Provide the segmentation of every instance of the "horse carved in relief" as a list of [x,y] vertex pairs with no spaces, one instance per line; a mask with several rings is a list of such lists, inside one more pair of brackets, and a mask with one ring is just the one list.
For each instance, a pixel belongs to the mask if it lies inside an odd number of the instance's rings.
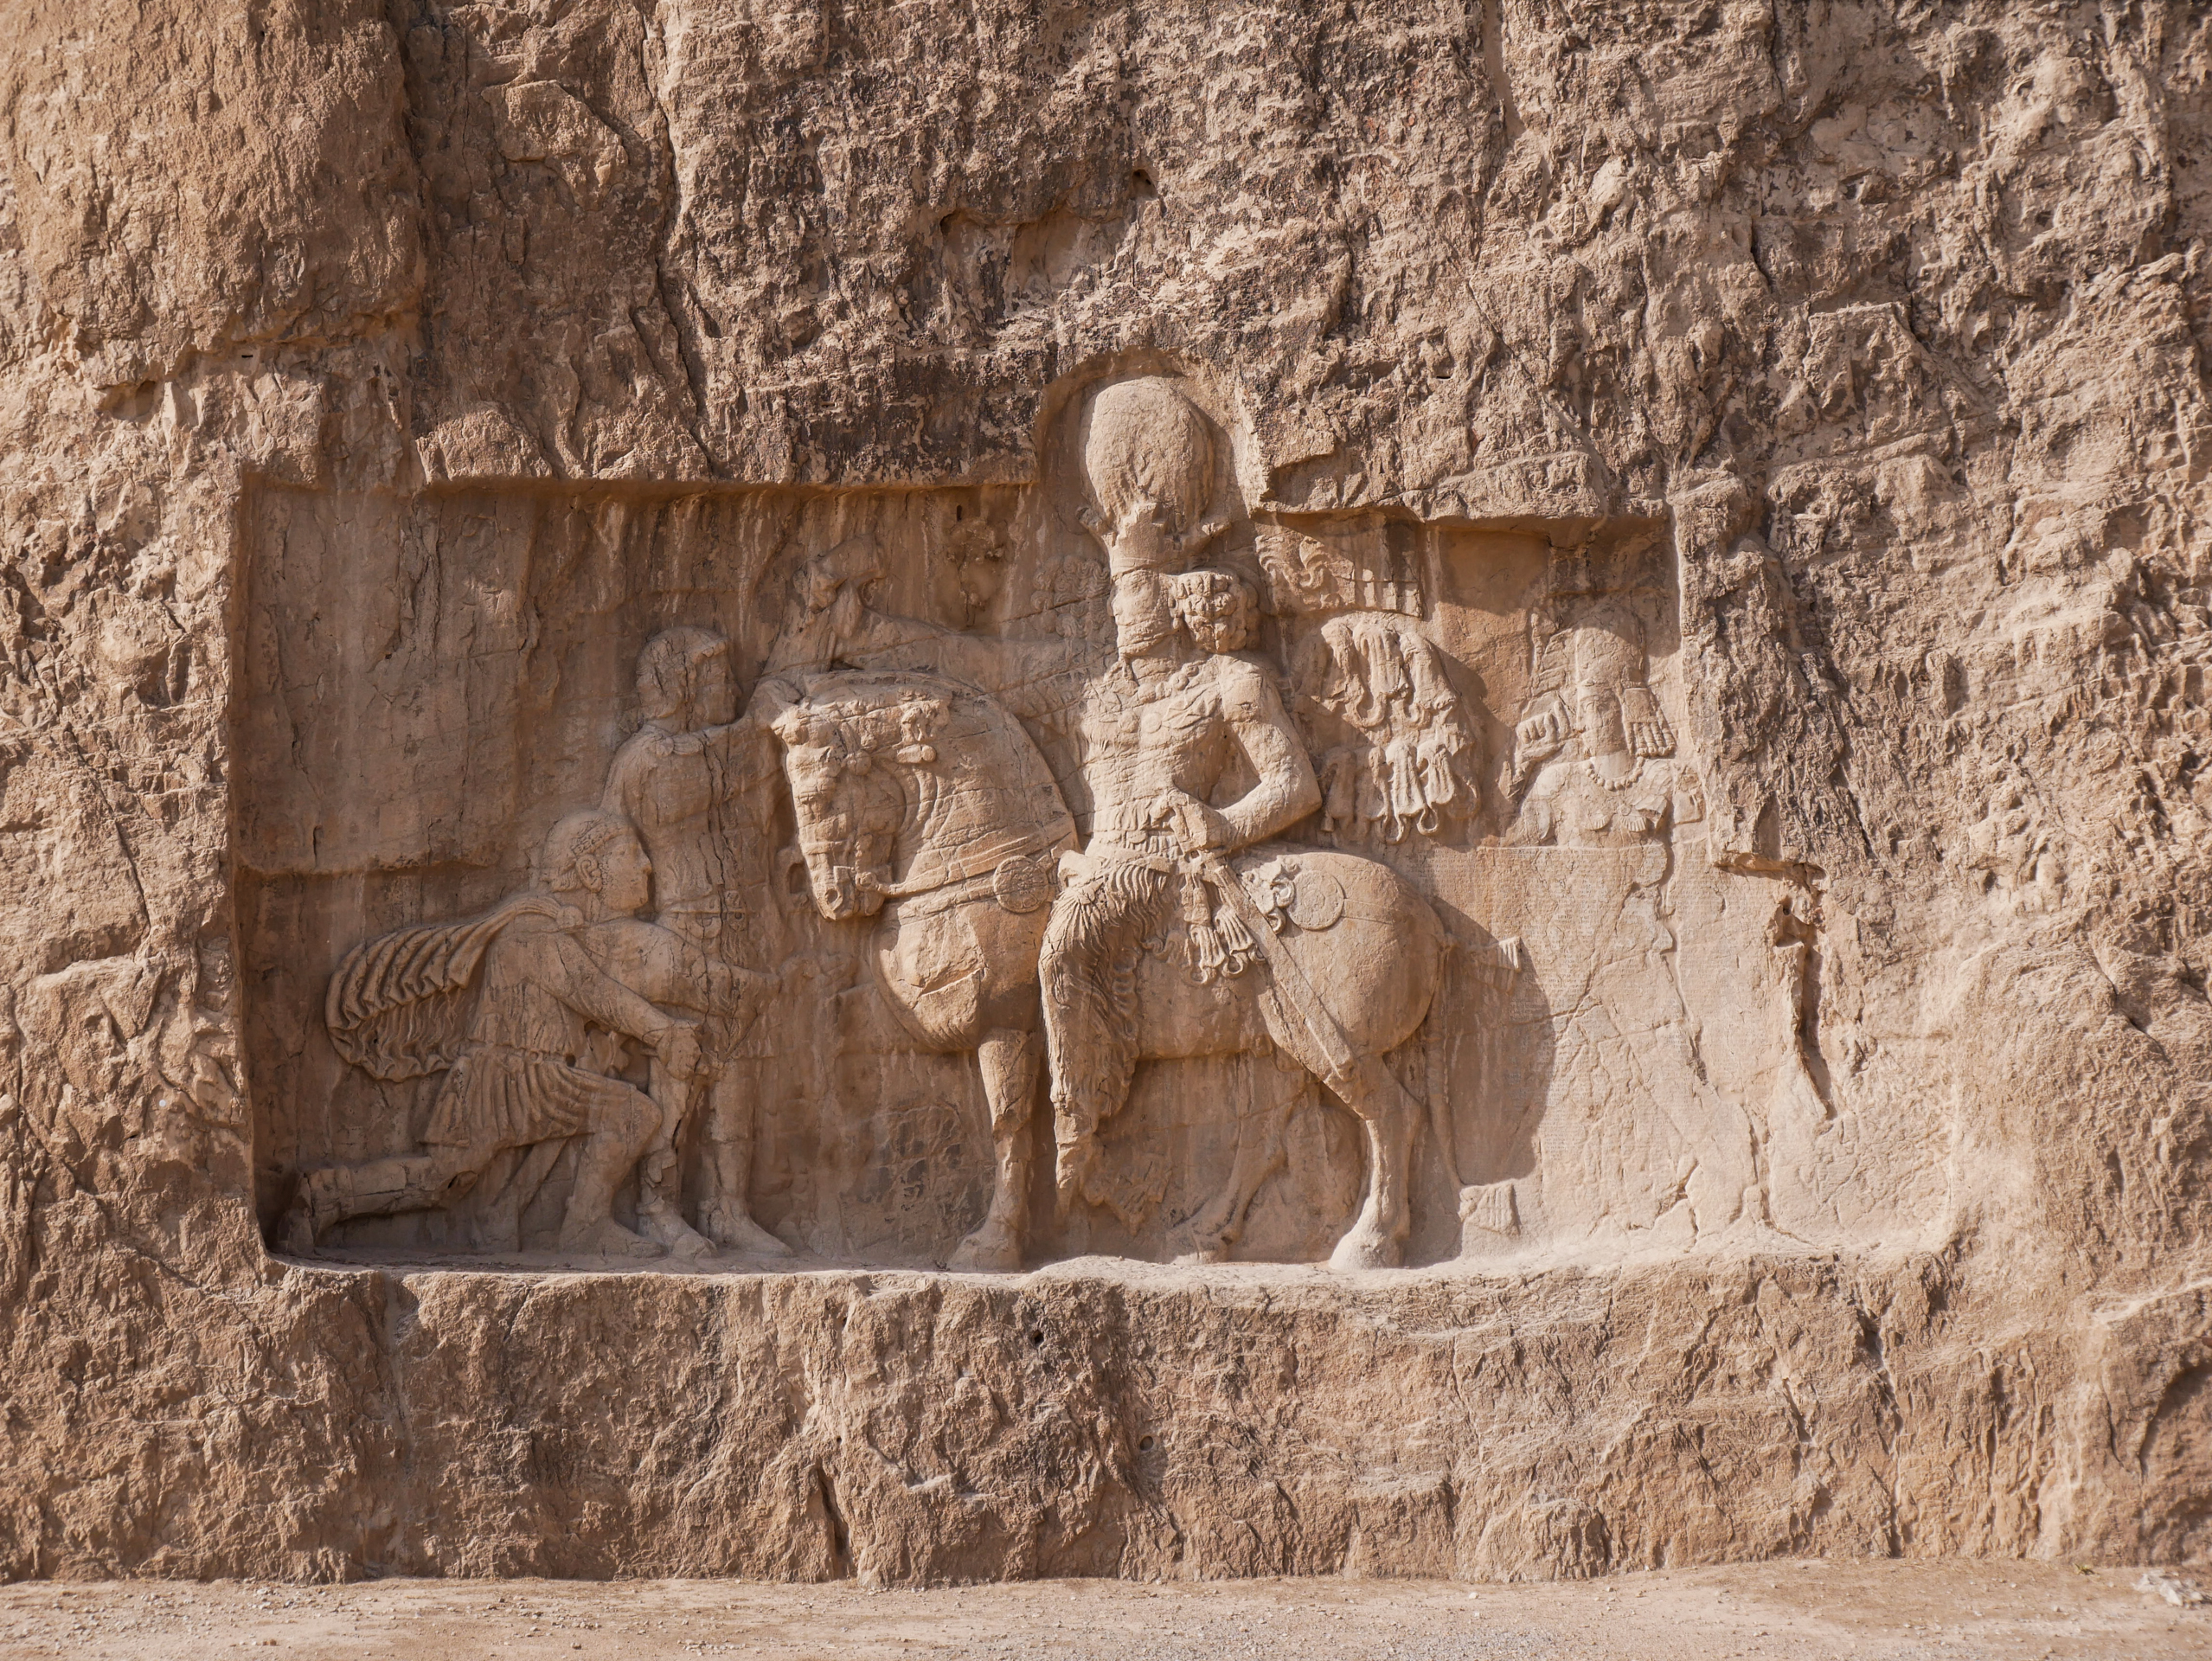
[[[826,919],[875,919],[872,957],[878,981],[905,1029],[929,1051],[976,1055],[990,1109],[997,1168],[988,1211],[951,1259],[956,1269],[1018,1268],[1033,1163],[1033,1113],[1044,1046],[1037,966],[1061,856],[1076,847],[1076,827],[1046,761],[1016,719],[984,693],[922,673],[843,670],[766,683],[754,702],[781,742],[811,895]],[[1224,972],[1194,977],[1179,952],[1137,952],[1123,1015],[1140,1059],[1315,1053],[1314,1033],[1330,1058],[1323,1081],[1364,1126],[1367,1166],[1362,1209],[1330,1259],[1337,1268],[1385,1267],[1402,1260],[1412,1149],[1423,1112],[1382,1059],[1419,1029],[1439,984],[1446,936],[1427,901],[1384,864],[1342,853],[1264,844],[1183,873],[1186,896],[1203,882],[1229,944]],[[1226,1255],[1280,1145],[1241,1137],[1231,1179],[1192,1228],[1202,1256]],[[1305,1084],[1301,1069],[1253,1068],[1276,1079],[1283,1108]],[[1285,1023],[1302,1021],[1305,1040],[1283,1043]]]

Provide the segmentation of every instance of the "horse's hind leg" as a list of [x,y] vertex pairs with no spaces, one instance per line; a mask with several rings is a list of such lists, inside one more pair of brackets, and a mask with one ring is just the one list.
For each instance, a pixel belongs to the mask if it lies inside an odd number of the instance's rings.
[[1341,1238],[1330,1258],[1330,1267],[1338,1270],[1396,1267],[1403,1261],[1403,1241],[1410,1225],[1408,1188],[1412,1145],[1421,1121],[1421,1108],[1379,1057],[1361,1055],[1331,1087],[1363,1125],[1369,1146],[1365,1202],[1351,1228]]
[[1189,1226],[1190,1249],[1177,1259],[1181,1262],[1227,1261],[1243,1230],[1248,1210],[1260,1188],[1286,1164],[1285,1133],[1289,1117],[1306,1087],[1308,1076],[1302,1068],[1285,1068],[1268,1055],[1246,1056],[1252,1098],[1237,1122],[1235,1158],[1228,1183]]
[[997,1170],[989,1208],[984,1220],[959,1243],[948,1264],[953,1270],[993,1272],[1019,1270],[1023,1258],[1023,1225],[1030,1183],[1033,1153],[1032,1112],[1042,1042],[1035,1033],[1003,1029],[991,1031],[979,1044],[977,1054],[991,1115]]

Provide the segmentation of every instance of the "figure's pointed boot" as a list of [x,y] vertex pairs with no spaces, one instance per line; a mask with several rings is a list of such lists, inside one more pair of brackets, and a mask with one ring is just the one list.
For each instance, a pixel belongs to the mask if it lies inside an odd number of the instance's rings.
[[305,1171],[298,1177],[293,1198],[284,1215],[278,1231],[278,1248],[291,1256],[307,1257],[317,1254],[322,1232],[336,1221],[334,1170],[320,1169]]
[[425,1190],[424,1169],[429,1162],[418,1158],[394,1157],[362,1164],[322,1167],[302,1174],[292,1202],[279,1227],[279,1248],[292,1255],[310,1255],[318,1250],[323,1235],[338,1223],[354,1216],[375,1215],[435,1203],[437,1196]]

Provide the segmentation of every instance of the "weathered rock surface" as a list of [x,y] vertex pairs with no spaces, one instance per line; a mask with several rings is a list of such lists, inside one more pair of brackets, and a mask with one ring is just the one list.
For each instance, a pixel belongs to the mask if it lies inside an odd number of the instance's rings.
[[[1485,5],[782,4],[736,0],[163,5],[22,0],[0,78],[0,1574],[1010,1575],[1338,1572],[1536,1577],[1807,1551],[2200,1560],[2212,1546],[2212,720],[2207,720],[2212,23],[2201,7],[1490,0]],[[1407,1161],[1395,1269],[1162,1264],[1274,1125],[1234,1255],[1304,1262],[1386,1209],[1356,1123],[1249,1047],[1151,1061],[1057,1207],[1043,1089],[1027,1186],[964,1042],[928,1051],[868,981],[867,935],[767,856],[805,828],[766,753],[746,959],[783,1000],[715,1066],[761,1106],[744,1204],[795,1256],[573,1273],[545,1251],[583,1158],[536,1171],[503,1244],[465,1205],[336,1218],[316,1259],[273,1252],[306,1172],[418,1157],[438,1087],[363,1072],[326,1031],[325,988],[355,947],[538,893],[549,832],[593,806],[638,723],[632,664],[668,629],[711,627],[755,704],[831,555],[869,539],[872,623],[824,602],[843,651],[914,621],[972,646],[1130,647],[1122,576],[1183,580],[1109,523],[1088,433],[1104,388],[1170,383],[1203,418],[1221,587],[1174,589],[1185,669],[1220,676],[1239,645],[1286,691],[1327,792],[1292,840],[1360,847],[1420,894],[1457,949],[1395,1074],[1431,1112]],[[727,1187],[709,1126],[618,1193],[618,1220]],[[1403,818],[1360,806],[1413,728],[1452,735]],[[1036,1272],[1009,1279],[933,1271],[1003,1208]],[[1115,805],[1048,721],[1037,743],[1089,847]],[[1336,925],[1287,875],[1288,939]],[[811,682],[791,695],[818,722],[851,686]]]

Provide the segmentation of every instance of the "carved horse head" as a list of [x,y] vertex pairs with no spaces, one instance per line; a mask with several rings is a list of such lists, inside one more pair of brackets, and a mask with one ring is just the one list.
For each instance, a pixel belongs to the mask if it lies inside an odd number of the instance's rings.
[[772,727],[785,749],[785,772],[792,791],[799,848],[805,859],[811,894],[821,914],[833,921],[875,914],[895,881],[892,867],[901,833],[914,815],[913,795],[907,786],[907,774],[937,760],[931,740],[944,720],[949,705],[945,698],[908,691],[879,702],[849,701],[793,702],[775,715]]

